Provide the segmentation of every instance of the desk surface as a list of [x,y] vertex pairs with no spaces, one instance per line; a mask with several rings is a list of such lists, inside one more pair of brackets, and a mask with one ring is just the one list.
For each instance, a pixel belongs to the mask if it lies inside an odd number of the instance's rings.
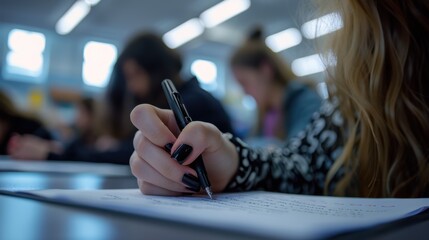
[[[0,195],[0,239],[146,239],[251,239],[256,237],[242,235],[237,233],[198,227],[177,223],[102,211],[75,207],[66,206],[15,197]],[[136,188],[136,181],[132,176],[124,177],[106,177],[95,175],[39,173],[14,172],[0,172],[0,189],[7,190],[41,189],[46,188],[79,189]],[[336,237],[336,239],[360,239],[364,238],[387,239],[403,239],[407,238],[418,239],[426,239],[429,234],[429,213],[410,219]]]
[[70,207],[53,204],[39,202],[31,200],[0,195],[0,239],[108,239],[219,239],[249,239],[249,237],[228,232],[211,230],[202,228],[195,228],[187,225],[144,218],[89,209]]
[[44,173],[22,172],[0,172],[0,189],[16,191],[21,190],[53,189],[113,189],[138,188],[136,180],[133,176],[125,176],[105,177],[101,175],[83,174],[68,174]]

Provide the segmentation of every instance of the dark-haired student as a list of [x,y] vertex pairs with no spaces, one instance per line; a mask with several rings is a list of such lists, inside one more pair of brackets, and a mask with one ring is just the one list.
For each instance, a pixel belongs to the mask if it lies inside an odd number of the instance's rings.
[[0,155],[8,155],[8,148],[13,147],[14,143],[12,139],[16,135],[20,135],[25,134],[37,137],[46,140],[50,140],[52,137],[48,130],[44,127],[41,121],[34,117],[24,113],[18,110],[11,100],[4,92],[0,91]]
[[126,91],[118,91],[118,95],[126,95],[117,97],[123,102],[118,102],[115,98],[111,98],[109,105],[113,106],[113,110],[112,114],[117,114],[118,111],[123,111],[124,120],[123,124],[127,125],[127,129],[131,128],[135,130],[129,120],[129,115],[133,107],[141,103],[148,103],[161,108],[167,108],[168,104],[162,90],[161,83],[164,79],[170,79],[175,85],[181,93],[190,115],[194,120],[212,123],[222,131],[225,132],[233,131],[229,117],[227,113],[220,102],[209,93],[201,88],[196,77],[185,79],[180,75],[183,65],[181,57],[177,52],[167,47],[159,36],[149,33],[142,33],[131,40],[125,48],[119,58],[117,65],[119,65],[115,76],[125,81],[117,81],[118,84],[126,84],[117,88],[110,88],[114,91],[126,87]]
[[261,138],[267,142],[272,142],[276,140],[286,140],[297,135],[309,123],[313,113],[317,111],[321,104],[321,99],[310,85],[304,83],[295,76],[290,68],[279,55],[273,52],[265,43],[263,36],[262,29],[257,28],[250,34],[249,39],[240,46],[232,55],[230,61],[232,71],[236,79],[243,88],[245,92],[253,97],[257,103],[258,113],[257,125],[253,134],[252,139],[256,139]]
[[[321,51],[331,52],[337,59],[335,67],[329,68],[328,80],[334,96],[331,101],[323,105],[306,129],[281,147],[274,149],[253,149],[240,140],[228,134],[224,135],[211,124],[197,122],[189,124],[178,136],[174,134],[177,126],[172,120],[173,112],[148,105],[141,105],[134,109],[131,115],[132,121],[139,130],[135,137],[136,149],[130,160],[132,171],[136,177],[142,194],[177,195],[192,193],[183,179],[184,174],[196,174],[189,166],[201,153],[214,191],[242,191],[261,190],[300,194],[319,194],[367,197],[429,197],[429,69],[429,37],[429,2],[425,0],[406,1],[398,0],[333,0],[320,2],[320,13],[335,12],[342,18],[343,27],[325,38],[326,48]],[[168,155],[162,149],[165,144],[174,141],[173,152],[182,144],[192,145],[193,149],[181,166]]]
[[125,164],[129,164],[129,159],[133,151],[133,137],[136,129],[130,121],[129,116],[133,108],[139,104],[146,103],[163,108],[168,107],[161,85],[162,80],[169,79],[173,81],[182,93],[183,100],[188,107],[188,111],[194,120],[209,122],[218,127],[221,131],[228,132],[233,131],[228,115],[219,101],[200,87],[196,78],[185,81],[180,75],[182,67],[182,59],[177,52],[167,47],[159,36],[149,33],[143,33],[130,40],[120,55],[115,65],[111,80],[107,89],[105,98],[95,124],[96,139],[93,146],[78,146],[66,148],[66,154],[56,154],[51,152],[42,156],[34,156],[32,158],[60,160],[74,160],[96,162],[103,162]]

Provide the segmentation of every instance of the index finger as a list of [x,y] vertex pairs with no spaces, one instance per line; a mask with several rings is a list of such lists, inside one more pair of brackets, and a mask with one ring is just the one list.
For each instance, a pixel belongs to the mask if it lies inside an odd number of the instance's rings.
[[142,133],[149,141],[158,146],[163,146],[168,143],[174,143],[176,139],[176,135],[180,132],[175,121],[172,111],[160,109],[150,105],[146,104],[142,104],[134,108],[130,115],[131,121]]

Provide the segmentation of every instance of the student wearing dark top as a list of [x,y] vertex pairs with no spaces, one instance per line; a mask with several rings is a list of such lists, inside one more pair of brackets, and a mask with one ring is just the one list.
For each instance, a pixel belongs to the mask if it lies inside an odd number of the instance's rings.
[[[130,118],[139,130],[135,137],[135,151],[130,160],[132,172],[137,177],[140,190],[145,194],[168,195],[178,195],[191,192],[183,179],[184,174],[196,174],[189,166],[201,153],[203,158],[214,192],[262,190],[290,193],[370,197],[429,197],[429,67],[429,37],[429,2],[425,0],[406,1],[398,0],[332,0],[320,1],[321,13],[333,12],[342,18],[342,28],[323,39],[328,47],[324,51],[333,53],[327,60],[332,62],[332,56],[336,57],[336,65],[328,69],[328,78],[333,96],[329,103],[324,104],[304,131],[281,147],[274,149],[253,149],[240,140],[229,134],[223,134],[213,126],[205,123],[191,123],[177,136],[173,134],[177,128],[171,111],[159,109],[149,105],[142,105],[133,110]],[[170,155],[162,151],[163,145],[173,142],[172,152],[184,143],[194,147],[181,166],[171,159]]]
[[214,98],[211,94],[202,89],[199,85],[197,78],[194,77],[179,85],[178,90],[181,94],[183,100],[187,107],[189,113],[193,120],[198,121],[209,122],[213,124],[219,128],[223,132],[231,132],[233,131],[230,120],[226,112],[223,107],[218,100]]
[[9,155],[9,149],[14,147],[13,137],[19,135],[31,135],[39,137],[43,139],[51,139],[51,135],[47,129],[43,125],[40,121],[33,117],[27,115],[21,112],[16,108],[11,100],[4,92],[0,91],[0,155]]
[[186,79],[182,78],[180,73],[183,65],[181,57],[176,51],[167,47],[159,36],[149,33],[141,33],[132,39],[125,48],[119,58],[117,64],[121,66],[115,76],[124,79],[127,87],[126,96],[124,97],[126,113],[123,121],[128,125],[132,126],[129,119],[129,114],[136,105],[143,103],[151,104],[160,108],[168,108],[168,103],[162,91],[161,82],[165,79],[170,79],[175,85],[181,93],[190,115],[194,120],[210,122],[216,126],[223,132],[228,132],[232,130],[230,119],[220,102],[209,93],[204,90],[200,87],[196,78]]
[[115,65],[110,82],[93,130],[97,137],[93,146],[86,145],[79,141],[75,141],[69,144],[61,154],[50,153],[41,159],[64,160],[73,160],[127,164],[133,151],[133,137],[136,130],[130,121],[129,116],[133,108],[139,104],[146,103],[163,108],[168,107],[167,101],[162,91],[161,82],[165,79],[171,79],[181,92],[183,99],[193,120],[210,122],[225,132],[233,132],[230,121],[226,112],[219,101],[200,87],[196,78],[186,81],[181,78],[182,61],[179,54],[165,45],[159,36],[148,33],[143,33],[130,40],[120,55]]

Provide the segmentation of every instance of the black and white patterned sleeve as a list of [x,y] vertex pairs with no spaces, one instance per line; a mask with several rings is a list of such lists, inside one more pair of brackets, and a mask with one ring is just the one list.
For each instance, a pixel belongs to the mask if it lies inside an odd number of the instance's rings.
[[327,102],[322,105],[319,112],[315,113],[311,122],[306,129],[288,142],[284,147],[270,150],[266,149],[253,149],[247,146],[243,141],[228,134],[226,137],[235,145],[239,155],[240,163],[236,174],[228,185],[225,191],[237,191],[260,190],[305,194],[323,194],[325,181],[327,173],[335,160],[342,152],[342,145],[341,129],[343,125],[343,119],[337,107],[337,103]]

